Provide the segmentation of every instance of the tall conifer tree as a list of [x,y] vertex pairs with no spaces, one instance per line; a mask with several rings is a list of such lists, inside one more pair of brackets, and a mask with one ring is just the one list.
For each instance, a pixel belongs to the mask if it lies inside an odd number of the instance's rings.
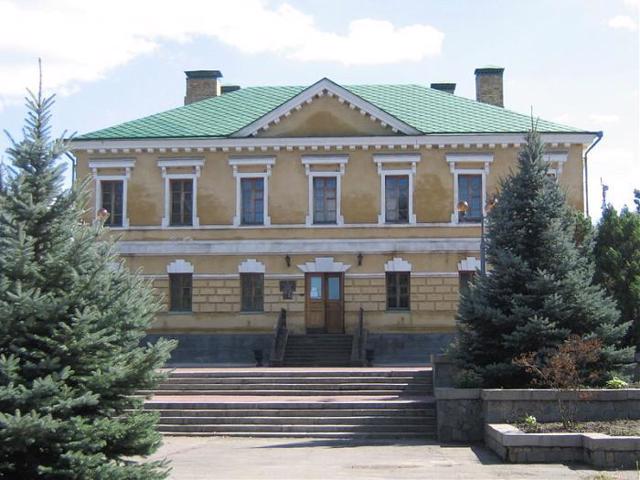
[[136,390],[153,388],[161,376],[157,372],[168,356],[174,344],[162,341],[153,346],[139,346],[158,305],[150,288],[139,276],[129,273],[119,260],[108,234],[99,222],[90,225],[82,224],[84,197],[80,189],[62,190],[63,168],[59,163],[68,146],[63,139],[51,140],[49,127],[53,97],[43,99],[41,86],[37,95],[30,93],[27,99],[28,114],[22,140],[14,142],[7,151],[11,167],[0,193],[0,478],[31,479],[166,479],[166,466],[163,462],[139,463],[128,461],[129,456],[152,454],[162,440],[155,430],[156,416],[143,411],[141,399],[134,396]]
[[615,304],[599,286],[593,284],[593,267],[590,255],[585,255],[584,246],[576,246],[574,218],[557,183],[547,175],[548,167],[543,158],[543,147],[539,134],[534,130],[528,134],[518,158],[518,170],[501,182],[498,202],[488,216],[487,253],[488,275],[477,275],[470,289],[462,294],[458,315],[460,333],[455,354],[463,368],[472,372],[482,385],[493,387],[520,387],[530,384],[531,376],[511,361],[522,353],[549,349],[559,345],[572,333],[587,338],[597,336],[603,343],[600,368],[608,372],[631,360],[631,352],[620,345],[629,323],[620,323]]

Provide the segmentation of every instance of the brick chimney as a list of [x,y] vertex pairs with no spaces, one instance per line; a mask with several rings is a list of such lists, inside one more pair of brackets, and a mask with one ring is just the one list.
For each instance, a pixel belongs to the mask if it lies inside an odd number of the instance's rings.
[[432,83],[430,84],[430,88],[442,91],[450,94],[454,94],[456,86],[456,83],[437,82],[439,83]]
[[197,70],[195,71],[185,71],[186,77],[186,94],[184,98],[184,104],[187,105],[197,101],[218,96],[221,94],[221,83],[220,79],[222,76],[221,72],[217,70]]
[[504,107],[503,90],[503,76],[504,68],[500,67],[489,66],[487,67],[478,68],[475,70],[476,82],[476,100],[485,103],[501,107]]

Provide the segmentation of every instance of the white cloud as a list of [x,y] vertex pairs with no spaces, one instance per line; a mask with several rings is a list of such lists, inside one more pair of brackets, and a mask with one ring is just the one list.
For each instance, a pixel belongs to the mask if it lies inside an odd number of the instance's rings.
[[594,122],[597,123],[615,123],[619,121],[620,119],[618,115],[612,114],[595,114],[595,113],[589,115],[589,119]]
[[103,1],[81,0],[41,0],[37,2],[13,0],[0,0],[0,16],[3,20],[0,30],[0,68],[0,106],[21,99],[26,85],[33,85],[36,77],[36,57],[42,57],[45,67],[45,82],[48,89],[72,91],[82,83],[100,79],[112,69],[125,64],[139,56],[153,52],[164,42],[187,42],[197,36],[213,38],[249,54],[270,53],[297,61],[314,62],[334,62],[346,65],[377,65],[404,62],[415,62],[440,53],[444,34],[432,26],[421,24],[395,26],[389,22],[365,18],[350,21],[346,35],[322,30],[315,23],[313,17],[285,3],[274,7],[261,0],[236,0],[224,3],[206,0],[119,0]]
[[628,30],[633,31],[637,30],[637,24],[634,19],[627,15],[620,15],[613,17],[609,20],[608,25],[609,27],[617,29],[624,29]]
[[624,4],[628,7],[633,8],[640,8],[640,0],[624,0]]

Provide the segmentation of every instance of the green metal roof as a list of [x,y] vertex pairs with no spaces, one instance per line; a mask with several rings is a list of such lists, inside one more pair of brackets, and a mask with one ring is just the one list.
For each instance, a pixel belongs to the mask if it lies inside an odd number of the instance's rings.
[[[76,140],[211,137],[226,137],[260,118],[307,88],[302,86],[262,86],[245,88],[163,112],[79,136]],[[532,125],[530,116],[426,87],[413,84],[393,85],[365,85],[343,86],[351,92],[425,134],[520,133],[528,131]],[[537,124],[539,132],[572,133],[585,131],[542,120]]]

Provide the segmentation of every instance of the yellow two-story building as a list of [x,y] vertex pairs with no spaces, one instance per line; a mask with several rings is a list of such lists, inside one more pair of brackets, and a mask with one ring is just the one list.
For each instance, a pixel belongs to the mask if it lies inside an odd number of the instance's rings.
[[[119,248],[130,269],[141,269],[165,300],[149,335],[175,337],[181,342],[173,357],[174,364],[249,363],[257,350],[282,357],[289,342],[306,334],[305,349],[323,339],[354,335],[361,344],[353,347],[354,360],[364,348],[372,349],[379,363],[423,362],[446,345],[454,334],[459,288],[480,265],[480,227],[489,199],[503,177],[515,166],[519,147],[531,125],[531,117],[503,109],[502,67],[476,69],[476,101],[454,95],[455,84],[343,86],[325,78],[309,86],[238,87],[221,85],[219,71],[187,71],[185,106],[77,137],[71,145],[77,160],[77,179],[93,178],[92,216],[106,215],[106,224],[120,237]],[[584,209],[584,151],[599,134],[538,120],[551,170],[574,207]],[[283,308],[286,312],[286,333],[280,346],[273,348],[275,326]],[[344,363],[338,347],[322,351],[332,365]],[[467,211],[459,211],[459,202],[466,202]]]

